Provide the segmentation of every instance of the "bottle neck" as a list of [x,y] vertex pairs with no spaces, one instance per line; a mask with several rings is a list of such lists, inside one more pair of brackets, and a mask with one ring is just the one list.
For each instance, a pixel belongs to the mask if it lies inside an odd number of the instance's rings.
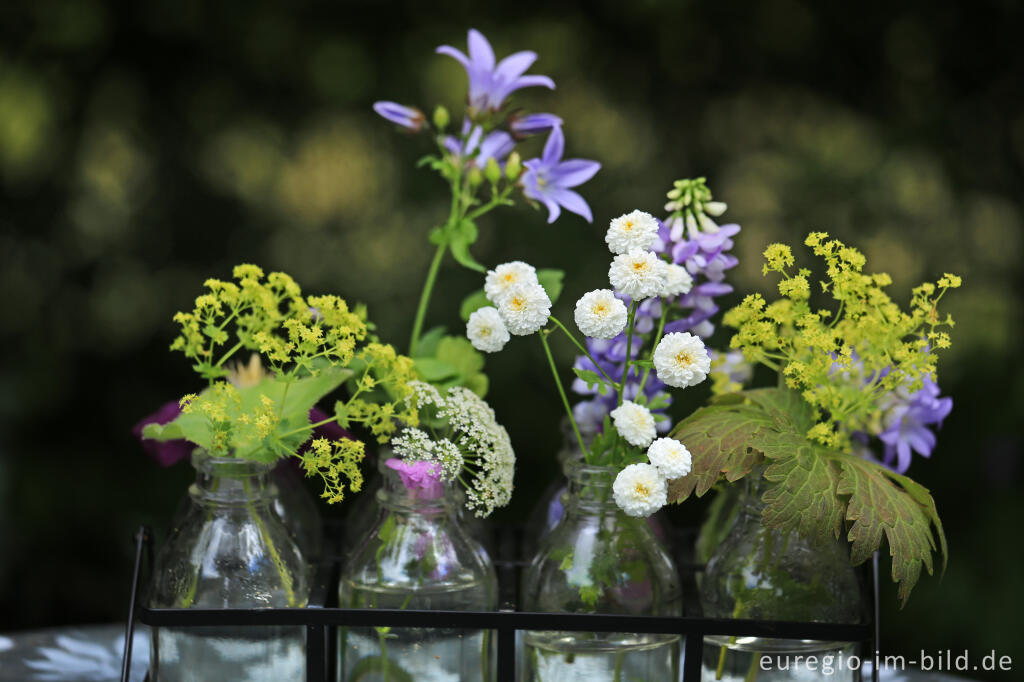
[[274,464],[240,459],[233,457],[214,457],[202,450],[198,450],[193,453],[191,460],[196,472],[195,484],[190,488],[190,492],[197,501],[203,503],[225,505],[235,505],[268,504],[276,494],[276,489],[269,481],[269,474]]
[[741,512],[747,515],[760,517],[764,509],[765,504],[762,498],[767,486],[764,476],[764,471],[766,467],[762,465],[755,468],[743,478],[739,485],[741,486],[740,505]]
[[615,512],[619,510],[611,489],[618,471],[613,467],[588,465],[581,460],[572,459],[565,462],[564,470],[569,482],[568,489],[568,502],[566,506],[567,513],[578,512]]
[[428,515],[448,515],[462,503],[463,495],[456,485],[421,476],[406,469],[401,469],[404,474],[394,468],[395,459],[387,459],[379,462],[378,469],[382,477],[382,484],[377,493],[377,501],[386,512]]

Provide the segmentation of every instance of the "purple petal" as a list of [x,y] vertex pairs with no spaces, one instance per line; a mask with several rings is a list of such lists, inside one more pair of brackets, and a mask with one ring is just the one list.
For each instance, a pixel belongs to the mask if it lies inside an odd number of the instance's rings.
[[394,102],[384,101],[379,101],[373,104],[374,111],[387,120],[400,126],[417,132],[422,126],[425,121],[425,116],[421,111],[413,107],[408,107]]
[[592,178],[601,169],[601,164],[595,161],[580,159],[571,159],[557,165],[551,172],[551,179],[559,186],[564,188],[575,187]]
[[138,438],[145,454],[155,461],[162,467],[169,467],[180,461],[189,459],[195,445],[183,439],[162,442],[156,440],[144,438],[142,432],[145,426],[152,423],[163,425],[173,421],[181,412],[178,402],[169,402],[164,404],[153,413],[145,417],[132,427],[133,435]]
[[562,124],[562,118],[549,113],[536,113],[521,117],[512,117],[509,126],[513,133],[522,136],[542,133],[547,132],[554,128]]
[[471,156],[476,150],[483,132],[481,127],[477,126],[473,130],[465,144],[465,156]]
[[560,126],[556,126],[552,130],[545,144],[542,157],[543,163],[548,166],[553,166],[561,160],[564,150],[564,136]]
[[468,35],[468,41],[469,57],[475,68],[483,69],[489,71],[494,69],[495,63],[495,56],[490,44],[487,40],[480,32],[475,29],[470,29]]
[[522,75],[533,63],[537,58],[537,54],[531,51],[520,51],[502,59],[494,70],[495,79],[504,84],[512,83]]
[[540,201],[547,207],[549,212],[548,223],[553,223],[559,217],[561,210],[557,202],[548,196],[541,196]]
[[468,70],[470,67],[470,63],[468,57],[461,51],[453,47],[447,45],[443,45],[436,48],[436,53],[449,56],[457,60],[462,66]]
[[542,75],[527,75],[517,79],[507,91],[506,94],[519,89],[527,87],[532,87],[541,86],[550,89],[556,89],[555,84],[550,77]]
[[515,148],[515,142],[509,134],[503,131],[494,131],[487,136],[480,145],[480,150],[476,160],[477,165],[482,167],[492,157],[499,161],[508,155]]
[[583,217],[589,222],[593,222],[591,210],[589,206],[583,198],[577,193],[568,189],[556,189],[551,192],[551,197],[566,209]]

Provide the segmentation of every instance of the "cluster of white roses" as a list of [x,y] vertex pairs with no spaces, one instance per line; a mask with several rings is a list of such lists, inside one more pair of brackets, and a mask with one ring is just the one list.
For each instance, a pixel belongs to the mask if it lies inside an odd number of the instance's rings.
[[538,280],[535,268],[521,261],[514,261],[497,266],[486,274],[484,290],[488,300],[495,305],[479,308],[471,314],[467,323],[467,337],[475,348],[484,352],[497,352],[502,350],[512,335],[522,336],[535,333],[547,323],[552,301]]
[[[614,256],[609,269],[610,289],[597,289],[583,295],[575,305],[575,323],[585,336],[600,339],[613,339],[624,331],[628,323],[629,311],[623,297],[636,304],[653,297],[671,299],[690,292],[694,281],[685,267],[663,260],[653,249],[658,237],[659,221],[646,212],[635,210],[611,221],[605,239]],[[616,501],[625,512],[633,516],[648,516],[666,503],[667,481],[688,474],[691,465],[690,453],[681,443],[669,438],[656,439],[655,419],[647,406],[627,400],[610,413],[615,429],[630,445],[647,450],[648,463],[630,464],[619,473],[613,486]],[[550,320],[551,300],[539,281],[534,267],[520,260],[501,264],[487,273],[483,292],[493,305],[479,308],[470,315],[467,324],[467,337],[476,349],[486,352],[501,351],[512,335],[524,336],[538,332]],[[701,338],[686,332],[665,334],[658,342],[652,357],[657,377],[668,386],[683,388],[701,383],[710,371],[711,360]]]

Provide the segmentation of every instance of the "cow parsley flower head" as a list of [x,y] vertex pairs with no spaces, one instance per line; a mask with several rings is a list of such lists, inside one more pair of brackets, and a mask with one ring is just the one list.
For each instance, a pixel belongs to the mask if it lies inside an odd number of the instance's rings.
[[664,263],[664,287],[660,293],[660,297],[675,297],[680,295],[689,293],[693,286],[693,278],[685,267],[672,263]]
[[609,280],[615,290],[637,301],[659,295],[664,287],[664,281],[666,274],[661,261],[655,253],[638,249],[634,249],[627,253],[618,255],[613,260],[609,270]]
[[686,332],[674,332],[664,336],[655,351],[653,360],[659,378],[669,386],[683,388],[702,383],[710,371],[711,362],[703,342],[699,337]]
[[501,351],[510,339],[510,335],[500,314],[497,309],[491,306],[487,306],[478,309],[471,314],[467,323],[467,337],[475,349],[490,353]]
[[508,504],[512,494],[515,456],[508,433],[496,420],[495,413],[485,401],[468,389],[458,386],[449,388],[444,395],[434,387],[424,382],[414,381],[414,394],[408,403],[419,411],[421,418],[438,425],[433,428],[434,436],[415,428],[406,428],[392,443],[396,455],[409,462],[437,462],[440,466],[440,480],[446,482],[459,481],[466,489],[466,508],[472,510],[480,517],[488,516],[495,508]]
[[614,292],[607,289],[600,289],[589,292],[579,299],[575,308],[575,322],[583,334],[589,337],[604,339],[609,339],[613,338],[623,331],[627,321],[627,310],[624,302],[614,296]]
[[499,265],[494,269],[487,272],[485,279],[484,291],[488,299],[493,303],[498,304],[507,294],[512,287],[523,284],[539,284],[535,267],[521,261],[513,261]]
[[651,464],[658,468],[666,478],[671,479],[681,478],[690,472],[692,465],[692,455],[681,442],[672,438],[659,438],[652,443],[648,449],[647,455]]
[[551,301],[543,287],[538,284],[530,283],[516,285],[510,288],[503,298],[499,301],[498,310],[508,330],[512,334],[521,336],[535,333],[547,323],[551,307]]
[[612,487],[616,504],[628,515],[634,517],[647,517],[661,509],[667,502],[667,483],[663,474],[654,466],[645,463],[629,464],[618,473]]
[[659,223],[653,216],[638,209],[611,220],[605,239],[611,252],[615,254],[624,254],[634,249],[649,250],[657,238]]
[[617,430],[629,444],[641,448],[647,448],[656,436],[655,418],[647,408],[626,399],[619,407],[611,411],[610,415]]

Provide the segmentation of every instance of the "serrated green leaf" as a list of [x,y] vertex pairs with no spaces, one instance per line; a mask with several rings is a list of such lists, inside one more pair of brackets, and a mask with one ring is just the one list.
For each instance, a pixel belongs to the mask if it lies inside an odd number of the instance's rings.
[[484,307],[493,305],[487,298],[483,289],[479,289],[471,293],[464,298],[460,306],[460,316],[464,322],[468,322],[470,316],[477,310]]
[[932,553],[936,548],[932,528],[934,523],[940,539],[944,566],[946,559],[946,542],[940,525],[934,512],[934,502],[927,490],[910,480],[909,489],[901,484],[908,480],[873,461],[837,453],[842,467],[842,473],[837,492],[841,495],[849,495],[845,518],[853,522],[847,536],[851,544],[851,560],[856,564],[864,561],[880,548],[883,533],[889,547],[893,580],[898,583],[898,597],[904,606],[920,575],[922,563],[929,574],[933,573]]
[[563,289],[564,271],[557,269],[541,269],[536,272],[539,283],[545,290],[553,305],[558,299]]
[[483,355],[473,347],[470,341],[464,337],[446,336],[440,340],[435,357],[439,360],[456,367],[462,376],[469,376],[483,369],[485,363]]
[[764,441],[758,443],[758,447],[771,462],[765,471],[764,478],[774,484],[765,491],[763,498],[766,505],[762,513],[762,519],[765,527],[788,531],[795,530],[803,536],[822,542],[840,537],[843,530],[845,507],[836,494],[840,476],[839,468],[824,449],[816,446],[794,432],[766,434]]
[[477,241],[478,231],[476,224],[469,220],[462,220],[450,237],[450,246],[453,256],[460,264],[469,269],[486,274],[487,269],[476,261],[469,252],[469,247]]

